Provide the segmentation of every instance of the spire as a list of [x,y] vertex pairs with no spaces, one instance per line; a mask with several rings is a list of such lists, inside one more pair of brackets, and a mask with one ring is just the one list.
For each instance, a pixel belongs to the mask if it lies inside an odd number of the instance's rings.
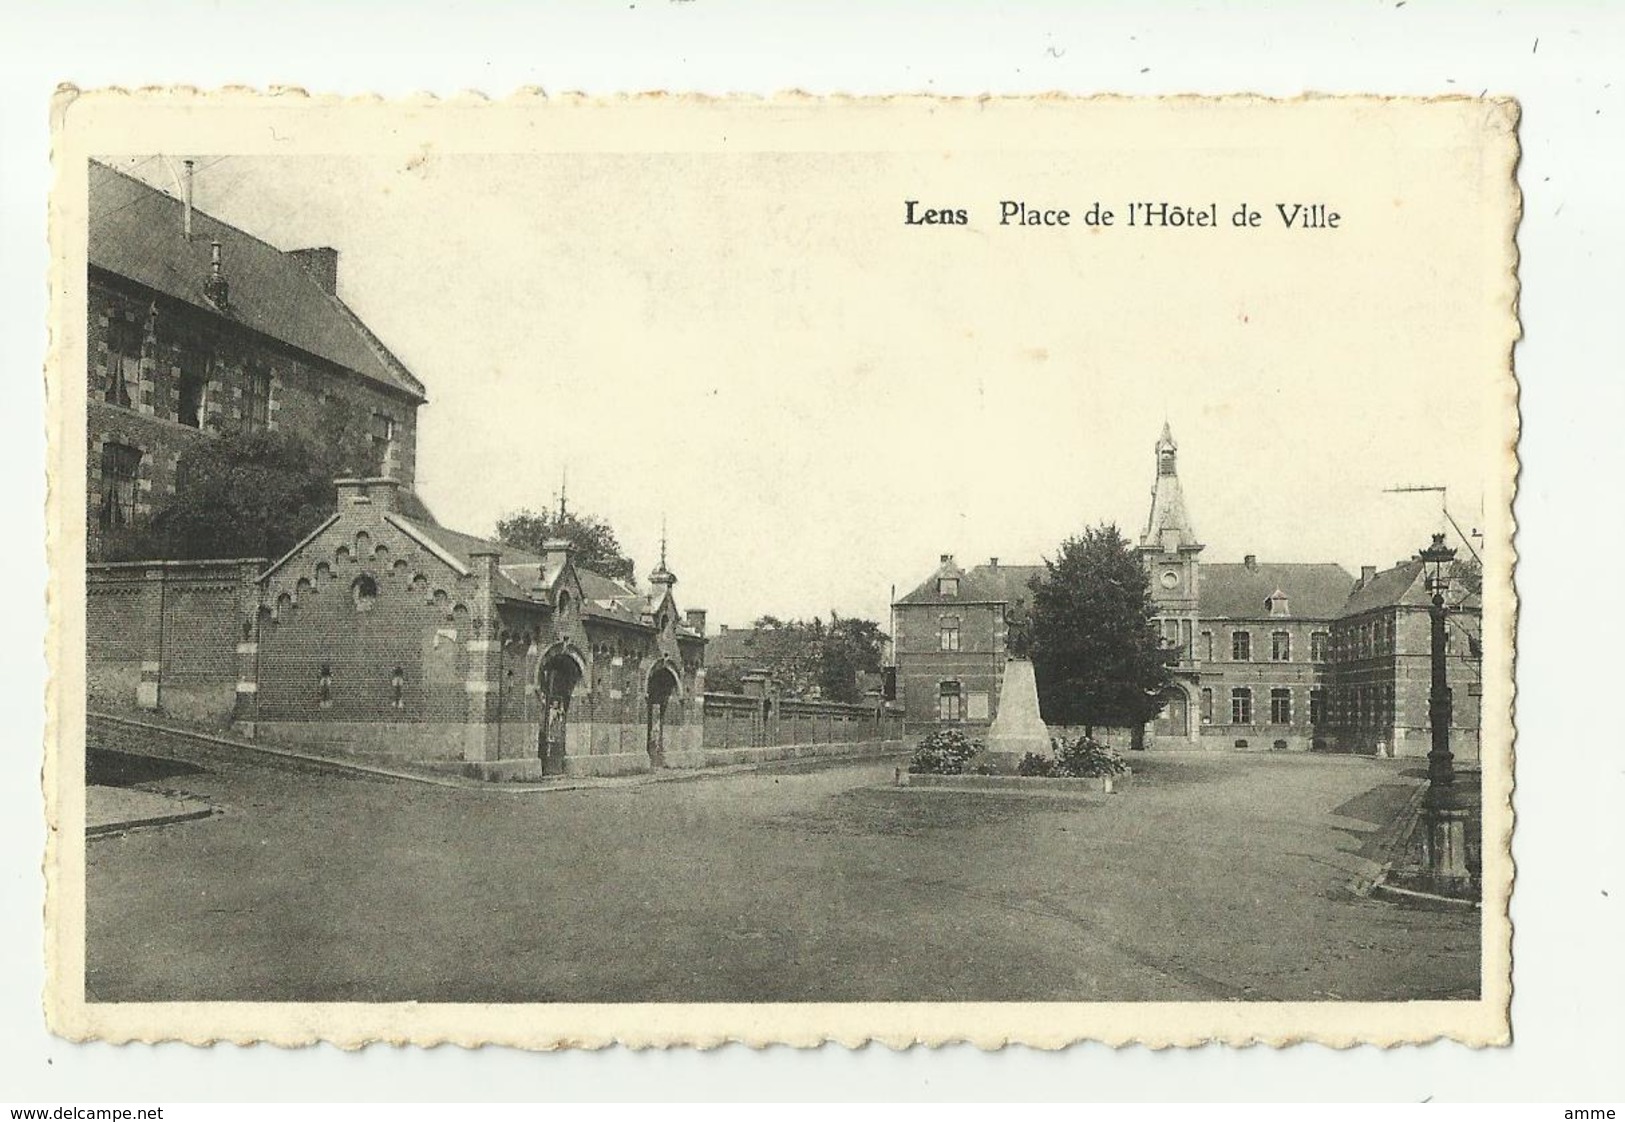
[[649,580],[652,585],[669,587],[675,584],[677,579],[667,566],[667,532],[665,515],[662,519],[659,562],[654,570],[649,575]]
[[1170,553],[1182,550],[1197,550],[1201,548],[1187,512],[1177,471],[1177,444],[1172,435],[1170,425],[1166,421],[1155,447],[1157,468],[1150,512],[1146,528],[1140,540],[1140,547]]
[[1176,469],[1177,444],[1172,437],[1170,423],[1165,420],[1161,435],[1156,445],[1159,475],[1172,475],[1177,474]]
[[561,473],[561,486],[558,495],[558,521],[561,522],[565,520],[567,512],[567,499],[568,467],[567,462],[563,467]]

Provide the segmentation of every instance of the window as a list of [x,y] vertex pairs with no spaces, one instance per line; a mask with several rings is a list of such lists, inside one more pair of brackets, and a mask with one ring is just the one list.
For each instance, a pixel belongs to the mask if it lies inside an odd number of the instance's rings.
[[956,619],[943,619],[939,626],[939,650],[946,652],[956,652],[960,650],[960,621]]
[[959,593],[959,583],[958,578],[949,577],[939,578],[938,585],[938,591],[940,596],[949,597],[957,597]]
[[1287,631],[1276,631],[1272,633],[1271,646],[1271,656],[1273,661],[1291,661],[1291,633]]
[[1292,720],[1292,697],[1290,688],[1277,687],[1271,689],[1271,722],[1277,724],[1290,724]]
[[140,362],[144,334],[139,326],[115,313],[110,318],[108,326],[106,380],[104,398],[106,402],[132,408],[139,396]]
[[180,423],[197,429],[201,426],[209,360],[207,355],[191,350],[183,350],[180,356],[180,372],[176,413],[176,420]]
[[1251,654],[1250,631],[1235,631],[1232,636],[1232,660],[1237,661],[1251,661]]
[[960,685],[956,682],[944,682],[939,685],[939,720],[945,722],[959,722],[962,718],[962,703]]
[[271,390],[271,374],[263,368],[255,366],[248,370],[247,387],[244,399],[243,418],[246,427],[251,431],[263,431],[269,427],[269,410]]
[[1312,688],[1310,692],[1310,704],[1309,719],[1311,725],[1321,725],[1326,723],[1326,706],[1324,690],[1320,688]]
[[1214,717],[1214,703],[1213,690],[1209,688],[1202,688],[1200,698],[1200,719],[1203,724],[1212,724]]
[[1252,723],[1252,692],[1250,688],[1240,687],[1232,689],[1232,724],[1245,725]]
[[129,525],[134,518],[138,476],[143,453],[138,449],[124,444],[108,443],[103,445],[101,456],[101,506],[99,522],[104,529]]
[[1312,631],[1310,637],[1310,657],[1312,662],[1323,662],[1327,661],[1328,633],[1324,631]]
[[1211,631],[1204,630],[1202,633],[1202,640],[1205,661],[1214,661],[1214,637]]
[[318,679],[318,704],[320,708],[325,709],[330,708],[332,704],[332,672],[330,664],[324,663],[319,666]]
[[371,439],[378,470],[382,473],[385,468],[389,449],[396,439],[396,422],[392,415],[376,411],[372,416],[372,426]]
[[352,586],[352,593],[356,610],[360,612],[371,611],[375,604],[378,593],[378,587],[376,581],[371,576],[363,574],[357,577]]

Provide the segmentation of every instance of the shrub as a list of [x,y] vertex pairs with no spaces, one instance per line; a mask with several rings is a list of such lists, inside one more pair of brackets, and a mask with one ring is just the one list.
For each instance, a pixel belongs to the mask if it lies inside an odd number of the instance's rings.
[[983,748],[982,742],[971,739],[958,730],[943,730],[925,737],[915,749],[909,768],[910,773],[923,774],[958,775],[964,773],[968,761]]
[[1017,765],[1017,775],[1031,777],[1053,778],[1057,775],[1055,759],[1050,756],[1027,752]]
[[1125,774],[1128,769],[1122,758],[1112,749],[1084,735],[1074,740],[1057,739],[1056,744],[1056,754],[1054,774],[1067,777],[1092,778]]

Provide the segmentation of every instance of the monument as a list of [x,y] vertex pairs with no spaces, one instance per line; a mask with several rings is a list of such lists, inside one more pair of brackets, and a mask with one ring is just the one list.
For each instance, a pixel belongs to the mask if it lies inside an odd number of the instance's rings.
[[1022,757],[1029,752],[1044,756],[1051,755],[1051,743],[1048,729],[1041,716],[1033,664],[1030,660],[1030,641],[1029,620],[1022,600],[1017,600],[1008,613],[1006,621],[1008,658],[1004,666],[997,713],[989,730],[987,747],[979,760],[998,772],[1014,774]]

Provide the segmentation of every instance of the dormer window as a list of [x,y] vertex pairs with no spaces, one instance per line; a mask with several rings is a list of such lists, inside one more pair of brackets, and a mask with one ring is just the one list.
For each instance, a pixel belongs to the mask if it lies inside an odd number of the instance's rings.
[[957,597],[959,593],[959,581],[957,577],[941,577],[938,581],[938,592],[941,597]]
[[1285,592],[1278,589],[1266,600],[1266,605],[1270,615],[1275,616],[1285,616],[1290,614],[1289,599]]

